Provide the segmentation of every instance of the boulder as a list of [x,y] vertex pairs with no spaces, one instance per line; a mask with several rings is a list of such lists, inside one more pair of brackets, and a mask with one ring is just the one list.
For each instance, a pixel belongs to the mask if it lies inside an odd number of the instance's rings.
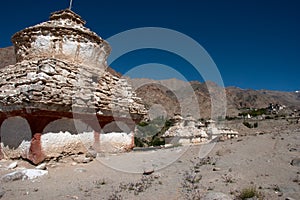
[[1,180],[4,182],[10,182],[14,181],[21,180],[23,179],[24,175],[21,171],[15,171],[17,172],[10,173],[3,176],[2,176]]
[[26,169],[21,172],[24,174],[24,179],[28,179],[29,180],[35,179],[48,174],[48,171],[44,170],[34,169]]
[[12,163],[8,166],[8,168],[9,170],[14,169],[18,166],[18,162],[17,161]]

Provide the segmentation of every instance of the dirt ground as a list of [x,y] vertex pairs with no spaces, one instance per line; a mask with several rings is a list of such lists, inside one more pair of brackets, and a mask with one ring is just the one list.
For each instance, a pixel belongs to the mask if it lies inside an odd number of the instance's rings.
[[[183,199],[208,199],[205,194],[220,192],[225,194],[233,199],[237,199],[243,189],[254,188],[263,199],[300,199],[300,166],[291,164],[292,160],[300,157],[300,125],[291,123],[285,120],[268,120],[260,123],[257,129],[249,129],[244,127],[239,123],[232,123],[228,125],[241,131],[241,136],[235,139],[218,142],[203,159],[203,145],[182,146],[166,149],[143,151],[137,151],[119,154],[99,154],[95,160],[86,164],[75,164],[71,158],[63,158],[58,161],[51,161],[47,163],[48,175],[32,180],[19,180],[0,183],[0,199],[10,200],[19,199],[42,200],[53,199],[60,200],[83,199]],[[18,168],[8,171],[7,166],[14,161],[2,160],[0,164],[0,176],[4,175],[22,168],[35,168],[24,160],[18,160]]]

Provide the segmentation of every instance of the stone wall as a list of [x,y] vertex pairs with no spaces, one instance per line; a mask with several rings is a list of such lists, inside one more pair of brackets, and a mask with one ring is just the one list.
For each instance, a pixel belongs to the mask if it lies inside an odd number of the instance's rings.
[[125,79],[121,79],[107,72],[99,76],[99,73],[92,71],[84,66],[68,64],[60,60],[54,59],[43,59],[37,60],[24,61],[7,67],[0,70],[0,76],[5,78],[0,83],[0,111],[4,112],[19,108],[30,107],[34,107],[49,110],[72,112],[72,108],[91,108],[93,112],[100,114],[106,111],[115,111],[116,114],[122,112],[126,114],[132,113],[145,114],[146,111],[141,103],[141,99],[137,98]]

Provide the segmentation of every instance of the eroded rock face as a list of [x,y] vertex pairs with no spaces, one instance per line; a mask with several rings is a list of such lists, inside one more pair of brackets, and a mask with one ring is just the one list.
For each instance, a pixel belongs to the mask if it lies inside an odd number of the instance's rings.
[[0,68],[2,68],[8,65],[11,65],[16,63],[16,60],[14,52],[14,47],[12,46],[4,48],[0,48]]

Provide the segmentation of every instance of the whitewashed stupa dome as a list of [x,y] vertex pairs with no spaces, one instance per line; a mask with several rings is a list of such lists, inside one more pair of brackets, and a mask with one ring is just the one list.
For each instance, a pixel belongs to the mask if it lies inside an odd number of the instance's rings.
[[17,62],[39,58],[54,58],[69,62],[91,67],[95,67],[99,70],[105,70],[107,66],[106,60],[111,50],[109,44],[95,33],[84,26],[86,22],[78,15],[67,8],[66,10],[58,11],[51,14],[50,20],[28,28],[14,34],[12,38],[15,48]]

